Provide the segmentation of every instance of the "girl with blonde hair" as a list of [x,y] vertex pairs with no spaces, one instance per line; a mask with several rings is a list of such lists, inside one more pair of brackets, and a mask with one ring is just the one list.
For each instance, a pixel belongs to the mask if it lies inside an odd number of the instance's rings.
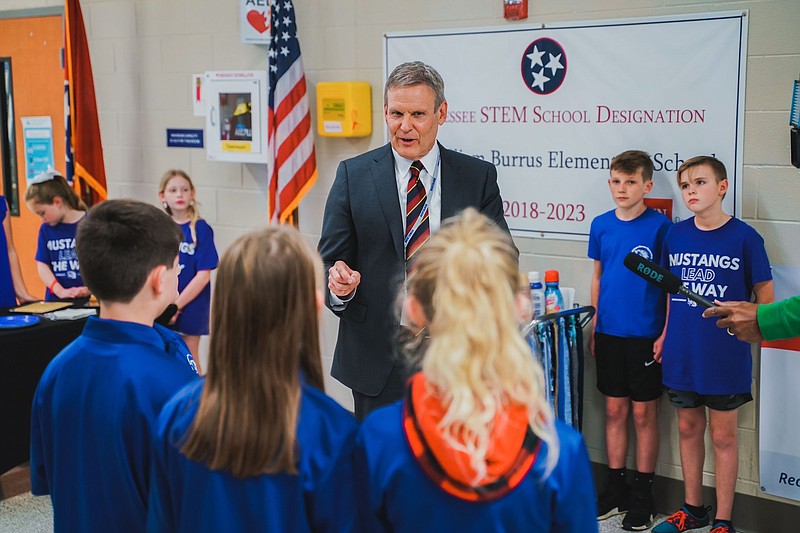
[[324,394],[319,339],[322,263],[295,228],[277,225],[240,237],[224,253],[215,282],[208,370],[207,376],[182,389],[163,409],[157,422],[148,510],[148,531],[327,531],[346,532],[354,529],[356,519],[352,453],[357,424],[350,414]]
[[30,210],[41,218],[42,224],[40,228],[35,258],[39,275],[47,290],[45,294],[45,301],[88,297],[90,294],[82,279],[75,244],[75,238],[78,225],[84,218],[88,208],[69,184],[65,178],[55,171],[47,171],[37,175],[29,182],[25,196],[25,200]]
[[588,532],[597,530],[594,490],[587,453],[580,434],[555,420],[543,394],[543,373],[519,332],[515,299],[518,288],[517,254],[510,237],[472,208],[444,224],[421,249],[409,276],[405,305],[406,315],[425,342],[420,371],[409,380],[404,401],[375,411],[364,421],[357,442],[356,459],[366,503],[364,519],[370,531],[489,531]]
[[199,344],[201,335],[207,335],[209,331],[209,314],[211,295],[210,279],[212,270],[217,267],[218,257],[214,242],[214,235],[211,227],[199,214],[195,188],[189,176],[184,171],[173,169],[164,173],[159,186],[159,198],[164,209],[180,227],[184,235],[179,251],[180,274],[179,279],[179,294],[175,302],[176,312],[170,321],[170,327],[181,334],[190,350],[200,372]]

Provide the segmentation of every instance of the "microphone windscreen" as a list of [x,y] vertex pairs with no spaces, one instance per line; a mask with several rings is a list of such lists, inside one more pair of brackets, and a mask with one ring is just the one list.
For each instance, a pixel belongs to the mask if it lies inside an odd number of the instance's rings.
[[676,275],[657,264],[637,254],[629,252],[624,259],[624,265],[630,270],[647,281],[658,286],[667,292],[676,294],[683,283]]

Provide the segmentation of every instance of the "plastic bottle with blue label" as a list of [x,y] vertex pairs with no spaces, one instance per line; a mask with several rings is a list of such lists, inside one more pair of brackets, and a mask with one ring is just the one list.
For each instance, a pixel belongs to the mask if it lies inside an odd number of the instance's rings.
[[527,273],[530,285],[530,291],[533,304],[533,311],[534,317],[545,315],[545,295],[539,271],[532,271]]
[[547,314],[554,313],[562,311],[564,306],[562,293],[559,288],[559,273],[555,270],[550,270],[545,272],[545,285],[546,287],[544,292],[545,298],[545,310]]

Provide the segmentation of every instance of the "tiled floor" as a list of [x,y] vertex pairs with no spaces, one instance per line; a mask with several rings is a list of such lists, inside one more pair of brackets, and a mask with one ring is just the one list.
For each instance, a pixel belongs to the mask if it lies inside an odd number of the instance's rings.
[[53,531],[53,515],[50,500],[48,496],[35,497],[29,492],[11,498],[0,501],[0,533],[49,533]]
[[[29,492],[0,502],[0,533],[44,533],[52,531],[52,508],[48,497],[34,497]],[[599,523],[599,533],[620,533],[624,531],[621,526],[622,515],[610,518]],[[693,530],[693,533],[706,533],[710,532],[710,526],[702,529]],[[660,523],[664,516],[660,516],[654,524]]]
[[[613,533],[624,532],[621,526],[622,520],[624,515],[619,515],[605,520],[598,523],[600,533]],[[655,524],[659,523],[665,517],[661,516],[656,519]]]
[[[599,523],[599,533],[627,533],[621,526],[623,516],[619,515],[600,522]],[[709,526],[704,528],[692,530],[692,533],[708,533],[712,527]],[[655,521],[653,525],[659,524],[666,516],[661,514]],[[745,531],[737,529],[738,533],[746,533]]]

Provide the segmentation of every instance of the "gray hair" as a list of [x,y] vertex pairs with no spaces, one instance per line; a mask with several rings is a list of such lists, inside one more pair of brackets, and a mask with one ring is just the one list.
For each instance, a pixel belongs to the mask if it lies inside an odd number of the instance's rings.
[[444,89],[444,82],[440,74],[432,67],[420,61],[401,63],[391,73],[387,78],[384,90],[384,105],[388,100],[387,96],[389,88],[399,88],[420,85],[425,85],[433,90],[435,97],[435,110],[438,110],[441,105],[445,100]]

